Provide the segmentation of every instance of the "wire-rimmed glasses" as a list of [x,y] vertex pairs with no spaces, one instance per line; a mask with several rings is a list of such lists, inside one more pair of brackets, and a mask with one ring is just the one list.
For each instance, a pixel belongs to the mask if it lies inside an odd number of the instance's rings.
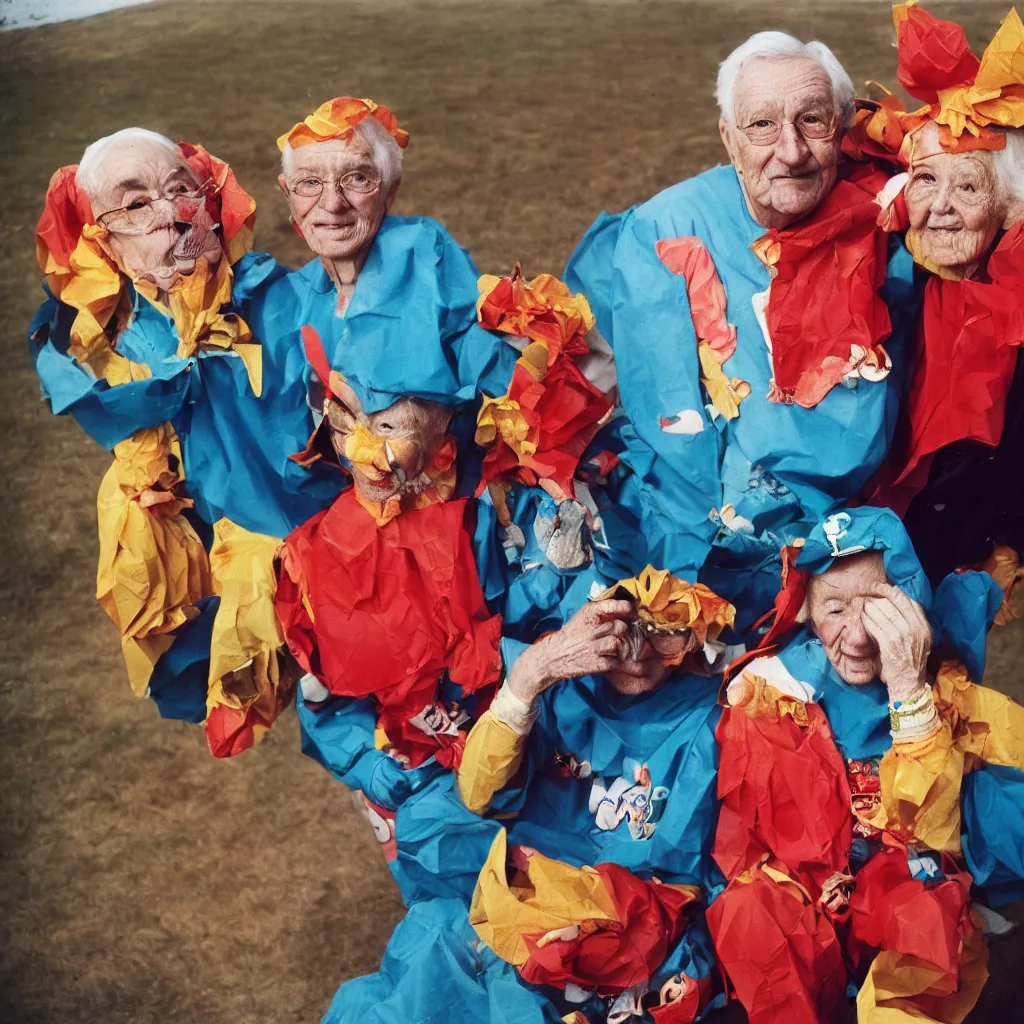
[[775,144],[781,136],[783,127],[791,124],[805,140],[815,141],[828,139],[834,136],[838,128],[839,120],[837,115],[826,117],[819,113],[810,112],[800,116],[797,120],[780,122],[769,118],[760,118],[754,122],[739,129],[754,146],[766,146]]
[[104,212],[96,217],[96,222],[108,231],[126,234],[144,234],[152,228],[158,217],[154,205],[161,202],[169,202],[173,204],[183,199],[201,200],[215,194],[220,189],[211,178],[196,188],[190,188],[185,182],[176,182],[165,194],[158,196],[141,196],[125,206]]
[[302,198],[317,199],[322,195],[325,186],[329,185],[344,194],[351,193],[362,195],[371,194],[381,187],[381,178],[361,171],[351,171],[336,179],[323,179],[314,175],[308,175],[298,180],[290,186],[291,191]]

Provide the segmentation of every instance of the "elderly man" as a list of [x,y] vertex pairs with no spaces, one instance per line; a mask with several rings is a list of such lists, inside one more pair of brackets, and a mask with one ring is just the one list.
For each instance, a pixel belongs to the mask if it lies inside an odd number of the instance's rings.
[[1001,597],[986,573],[951,576],[934,598],[901,524],[891,511],[862,508],[832,515],[815,529],[801,548],[790,550],[776,620],[763,648],[732,672],[726,709],[717,732],[721,749],[718,793],[722,803],[713,855],[730,883],[707,913],[716,951],[753,1023],[844,1020],[848,980],[859,986],[858,1019],[962,1020],[977,999],[986,976],[982,920],[971,908],[972,883],[997,905],[1024,892],[1024,822],[1019,811],[1024,790],[1024,710],[1002,695],[971,682],[982,675],[985,633]]
[[717,85],[721,135],[732,163],[683,182],[624,214],[601,217],[578,246],[565,277],[592,299],[600,328],[615,350],[622,404],[638,435],[623,456],[647,485],[638,515],[654,562],[691,575],[702,567],[707,584],[737,605],[741,626],[748,626],[770,603],[779,547],[838,502],[854,496],[880,463],[890,444],[897,391],[887,377],[893,360],[899,361],[899,334],[887,311],[910,296],[910,258],[899,251],[886,268],[888,249],[873,236],[880,209],[875,197],[888,175],[869,172],[847,181],[839,150],[854,96],[849,78],[827,47],[770,31],[752,37],[722,62]]
[[718,633],[732,620],[733,608],[709,591],[648,567],[640,578],[620,581],[577,612],[562,628],[527,648],[516,660],[494,702],[473,727],[456,774],[457,795],[440,785],[411,797],[398,809],[393,857],[412,897],[409,916],[397,928],[379,974],[342,986],[326,1019],[339,1022],[398,1010],[410,1020],[430,1019],[439,992],[447,1015],[463,1020],[623,1020],[647,1013],[683,1023],[722,1001],[701,908],[721,881],[709,858],[713,827],[718,676],[710,674],[723,652]]
[[276,654],[281,642],[266,595],[275,540],[327,504],[339,490],[336,480],[318,470],[309,471],[289,461],[313,427],[305,402],[297,314],[288,292],[273,288],[285,275],[267,255],[251,254],[255,206],[226,165],[190,143],[176,144],[153,132],[131,127],[93,143],[77,167],[63,168],[52,180],[38,230],[40,263],[53,296],[39,309],[30,333],[37,369],[54,413],[71,413],[91,436],[113,450],[115,461],[99,491],[101,546],[98,586],[101,601],[121,630],[130,679],[136,692],[154,697],[163,715],[206,722],[212,749],[223,755],[253,742],[251,714],[263,729],[273,718],[288,687]]
[[[402,150],[408,139],[390,111],[370,101],[337,97],[281,137],[283,189],[296,227],[317,257],[286,280],[301,306],[312,405],[320,423],[301,461],[339,466],[354,481],[331,508],[290,534],[280,554],[277,609],[292,651],[305,671],[298,708],[306,749],[343,782],[362,791],[387,845],[397,809],[460,759],[468,722],[519,650],[585,600],[590,587],[592,550],[585,509],[574,499],[576,462],[612,405],[602,391],[614,378],[596,386],[587,377],[608,353],[593,350],[593,319],[586,301],[550,277],[480,278],[466,252],[432,219],[394,217],[387,212],[400,184]],[[411,898],[402,870],[395,869],[404,894]]]
[[[959,24],[937,20],[920,7],[901,4],[895,8],[899,81],[926,106],[912,112],[899,110],[894,100],[860,114],[849,140],[859,148],[872,147],[906,168],[905,214],[895,226],[906,230],[906,244],[920,267],[923,310],[918,326],[914,367],[891,456],[868,492],[869,500],[899,510],[923,565],[933,584],[958,567],[985,563],[1010,583],[1024,548],[1024,514],[1006,482],[1024,475],[1024,375],[1017,356],[1024,337],[1024,137],[1021,62],[1024,58],[1024,26],[1015,10],[1010,12],[979,60],[973,53]],[[965,92],[982,98],[968,106],[966,117],[949,105]]]

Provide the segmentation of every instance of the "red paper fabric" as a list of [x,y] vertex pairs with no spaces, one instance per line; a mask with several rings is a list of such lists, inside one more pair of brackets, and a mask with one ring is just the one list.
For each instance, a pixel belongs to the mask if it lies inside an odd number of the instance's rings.
[[[712,984],[710,977],[697,980],[685,974],[680,974],[670,983],[675,987],[677,983],[682,986],[682,991],[669,1001],[649,1009],[650,1014],[656,1024],[692,1024],[711,994]],[[662,990],[662,998],[665,998],[665,985]]]
[[672,272],[685,277],[691,317],[698,340],[707,342],[718,358],[719,363],[724,363],[734,354],[737,343],[736,327],[727,321],[727,300],[726,293],[710,253],[702,241],[694,235],[659,241],[656,245],[657,255]]
[[713,850],[713,857],[730,880],[756,864],[767,853],[786,863],[790,873],[817,898],[827,877],[846,868],[852,833],[850,793],[843,759],[836,748],[824,713],[818,704],[796,705],[807,717],[802,725],[791,715],[762,712],[752,716],[743,707],[725,708],[716,731],[720,752],[718,791],[721,806]]
[[243,229],[253,227],[256,208],[255,200],[239,185],[230,166],[212,155],[201,146],[182,141],[179,147],[189,167],[201,186],[211,179],[216,188],[207,199],[207,205],[215,223],[220,223],[225,247],[231,253],[230,244]]
[[989,280],[945,280],[932,276],[927,283],[917,335],[915,375],[892,454],[864,494],[872,504],[887,505],[902,514],[927,480],[927,458],[949,444],[970,438],[995,448],[1002,435],[1006,402],[1020,346],[1024,341],[1024,220],[1007,231],[985,267]]
[[743,878],[734,880],[708,907],[707,920],[717,954],[752,1024],[817,1024],[846,1019],[846,976],[841,947],[829,920],[790,885],[780,885],[759,868]]
[[265,730],[270,728],[283,709],[285,703],[284,699],[276,701],[272,708],[260,708],[257,703],[251,704],[245,712],[220,704],[209,711],[203,726],[211,754],[217,758],[232,757],[254,746],[257,727]]
[[852,346],[856,345],[870,353],[892,330],[887,306],[878,293],[886,277],[887,235],[876,226],[880,208],[874,199],[888,178],[878,170],[860,170],[856,180],[840,180],[811,219],[787,230],[772,230],[759,244],[777,256],[766,313],[772,348],[775,390],[770,398],[812,408],[849,372]]
[[794,545],[787,545],[780,549],[781,569],[781,586],[774,600],[774,607],[754,625],[760,627],[770,622],[770,627],[755,647],[736,658],[725,670],[722,689],[723,694],[731,679],[735,678],[747,663],[753,660],[777,652],[794,629],[798,626],[798,617],[804,603],[811,572],[795,568],[801,548]]
[[534,984],[551,984],[562,990],[569,981],[603,997],[618,995],[629,988],[647,982],[681,936],[687,925],[687,909],[694,901],[693,893],[681,888],[641,880],[626,868],[613,864],[599,864],[592,869],[600,874],[618,915],[618,922],[602,922],[599,929],[571,940],[552,941],[542,947],[529,937],[524,937],[530,956],[519,969],[524,979]]
[[507,396],[519,404],[519,410],[530,427],[529,437],[537,446],[527,466],[522,465],[516,452],[501,440],[488,448],[481,471],[481,490],[491,481],[513,477],[530,486],[536,485],[540,479],[552,480],[566,495],[574,495],[573,478],[582,455],[593,439],[612,404],[586,378],[567,352],[563,352],[539,382],[517,361]]
[[933,965],[944,973],[949,991],[955,991],[958,982],[961,944],[966,930],[970,928],[970,875],[957,873],[936,884],[927,884],[910,876],[905,849],[895,848],[877,853],[856,876],[856,884],[850,899],[850,948],[855,955],[867,952],[869,961],[877,950],[888,950],[916,957]]
[[45,260],[47,253],[51,255],[58,266],[65,268],[70,267],[70,257],[77,245],[84,225],[94,221],[90,204],[84,193],[79,190],[75,181],[77,164],[59,168],[50,179],[44,209],[36,227],[37,249],[41,269],[45,269]]
[[962,27],[954,22],[940,20],[917,6],[902,5],[894,14],[897,23],[898,81],[912,96],[926,103],[938,102],[938,91],[974,81],[980,66],[979,60],[972,52]]
[[[434,700],[444,672],[468,694],[496,681],[500,674],[500,617],[491,615],[486,607],[471,548],[466,498],[408,511],[379,529],[350,488],[328,509],[288,535],[280,556],[275,604],[290,650],[305,670],[314,673],[332,693],[355,697],[374,696],[380,704],[379,722],[391,743],[415,765],[458,744],[427,735],[409,722]],[[446,757],[458,757],[454,748]]]

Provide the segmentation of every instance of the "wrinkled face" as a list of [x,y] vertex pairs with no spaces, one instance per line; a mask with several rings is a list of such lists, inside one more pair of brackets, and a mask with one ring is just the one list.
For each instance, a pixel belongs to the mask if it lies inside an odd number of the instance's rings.
[[[806,57],[755,58],[742,66],[734,86],[734,124],[724,119],[719,123],[722,137],[738,174],[752,215],[764,227],[784,228],[814,210],[835,184],[841,141],[836,122],[835,100],[831,82],[823,67]],[[763,141],[772,137],[778,129],[778,137],[773,141]]]
[[995,171],[993,154],[979,151],[953,154],[941,150],[937,125],[930,124],[915,135],[912,161],[905,193],[912,229],[918,236],[922,253],[935,264],[961,274],[968,274],[984,260],[1007,213]]
[[411,398],[403,399],[383,411],[366,415],[354,390],[345,383],[336,385],[338,392],[328,405],[327,415],[332,443],[343,463],[351,469],[356,486],[367,500],[383,503],[392,497],[420,492],[431,482],[424,474],[447,437],[451,417],[449,411],[439,404]]
[[[371,147],[357,134],[346,140],[333,140],[301,146],[292,152],[289,174],[279,176],[279,182],[288,199],[292,218],[312,251],[326,260],[347,260],[357,258],[372,242],[397,191],[397,185],[387,192],[380,183],[380,176],[373,161]],[[368,184],[379,183],[374,190],[367,193],[339,189],[338,182],[347,175],[355,175]],[[323,186],[318,196],[300,196],[295,190],[315,189],[318,183]]]
[[627,695],[641,694],[658,689],[667,679],[674,669],[664,661],[665,655],[647,640],[644,639],[633,644],[636,653],[632,659],[623,663],[621,668],[609,671],[605,674],[614,688],[620,693]]
[[812,578],[808,592],[809,615],[813,631],[821,641],[831,664],[842,679],[849,684],[860,685],[871,682],[879,677],[881,669],[878,647],[864,628],[863,617],[865,599],[876,595],[879,587],[887,583],[882,556],[878,551],[842,557],[822,574]]
[[150,141],[129,139],[112,145],[104,152],[95,171],[100,184],[89,196],[94,216],[108,231],[107,244],[122,270],[134,280],[149,280],[166,290],[180,274],[191,274],[199,256],[204,255],[212,265],[222,257],[221,243],[204,202],[190,197],[200,185],[180,156]]

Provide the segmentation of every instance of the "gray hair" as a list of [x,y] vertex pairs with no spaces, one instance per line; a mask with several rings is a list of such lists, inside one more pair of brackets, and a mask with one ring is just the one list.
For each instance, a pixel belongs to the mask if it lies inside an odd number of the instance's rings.
[[805,43],[786,33],[775,31],[758,32],[730,53],[719,67],[715,95],[723,118],[731,124],[735,124],[735,84],[744,65],[753,60],[763,58],[803,57],[813,60],[825,71],[831,82],[837,113],[845,124],[853,114],[854,88],[851,79],[829,47],[820,41]]
[[[370,148],[372,161],[381,177],[383,190],[387,191],[402,178],[402,169],[403,152],[396,141],[383,125],[373,117],[366,117],[354,127],[354,135],[358,135]],[[282,172],[286,175],[290,174],[293,166],[293,151],[290,144],[286,144],[282,152]]]
[[993,164],[997,178],[1005,191],[1013,200],[1024,200],[1024,129],[993,129],[1001,132],[1006,138],[1006,145],[1004,149],[993,152]]
[[87,147],[79,163],[76,175],[76,183],[91,200],[103,183],[98,176],[98,168],[109,149],[123,142],[137,141],[146,142],[174,154],[177,159],[183,160],[179,146],[167,137],[152,131],[138,127],[129,127],[97,140]]

